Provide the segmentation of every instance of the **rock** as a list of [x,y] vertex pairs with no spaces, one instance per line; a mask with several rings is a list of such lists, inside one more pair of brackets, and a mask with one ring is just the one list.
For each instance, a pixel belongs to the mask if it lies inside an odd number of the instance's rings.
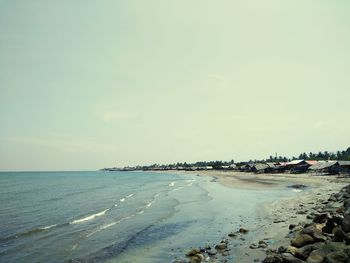
[[258,248],[267,248],[268,246],[268,245],[265,241],[261,240],[258,242]]
[[269,246],[266,244],[259,244],[258,247],[261,248],[267,248]]
[[350,215],[346,215],[342,221],[342,229],[345,233],[349,233],[350,231]]
[[299,258],[303,260],[306,260],[308,258],[312,251],[318,249],[324,245],[325,244],[320,242],[318,243],[310,244],[302,247],[296,250],[295,254],[294,255]]
[[333,241],[336,242],[343,242],[347,237],[346,235],[340,227],[337,227],[333,229],[334,236],[333,237]]
[[282,219],[281,219],[276,219],[272,222],[275,223],[281,223],[286,221]]
[[337,252],[332,252],[325,256],[324,261],[326,263],[334,263],[345,262],[343,263],[349,262],[349,255],[348,255],[343,251],[335,251]]
[[281,247],[278,247],[277,252],[281,254],[282,253],[286,252],[287,250],[288,249],[283,246],[279,246]]
[[289,246],[287,247],[285,252],[289,253],[293,255],[297,255],[298,253],[298,249],[295,247],[293,246]]
[[326,221],[329,216],[327,213],[323,213],[319,214],[315,214],[314,217],[313,222],[318,223],[322,223],[326,222]]
[[237,233],[236,232],[232,232],[227,235],[232,238],[233,238],[237,237]]
[[295,238],[291,240],[291,245],[299,248],[308,244],[314,243],[315,241],[313,237],[307,234],[298,234]]
[[273,256],[268,256],[261,262],[264,263],[282,263],[283,261],[283,260],[280,256],[276,255],[271,255]]
[[[308,263],[321,263],[325,262],[325,257],[333,253],[334,252],[336,252],[334,256],[336,257],[337,256],[337,252],[345,252],[349,247],[343,243],[339,242],[329,242],[327,243],[323,243],[325,244],[318,249],[313,251],[312,251],[310,255],[307,260]],[[339,261],[337,262],[341,262],[343,261]],[[328,259],[331,260],[331,259],[332,258]]]
[[199,263],[203,261],[204,261],[205,258],[204,257],[202,254],[197,254],[193,256],[190,258],[190,263]]
[[217,253],[213,250],[208,250],[207,253],[209,256],[215,256]]
[[205,250],[211,250],[211,246],[210,245],[206,245],[205,248]]
[[323,235],[322,231],[317,228],[316,225],[310,225],[302,230],[303,235],[304,234],[307,234],[311,236],[317,241],[326,241],[327,239],[327,237]]
[[240,228],[239,231],[239,233],[244,234],[248,233],[250,231],[248,229],[244,228]]
[[316,250],[312,251],[310,255],[307,259],[307,263],[322,263],[324,258],[324,256],[321,252],[320,250]]
[[223,250],[227,248],[227,244],[223,242],[215,246],[215,249],[219,250]]
[[297,226],[294,224],[290,224],[289,227],[290,231],[291,230]]
[[196,248],[194,248],[192,249],[186,253],[186,256],[189,257],[193,256],[200,253],[200,249]]
[[248,247],[251,249],[257,249],[258,247],[259,246],[255,244],[255,243],[252,244]]
[[322,228],[322,232],[325,233],[330,234],[332,233],[335,226],[335,224],[333,220],[329,219],[326,221],[326,225]]
[[328,199],[328,201],[332,202],[336,202],[337,200],[337,198],[333,195],[331,195]]
[[229,256],[230,255],[229,251],[224,251],[222,254],[222,256]]
[[338,225],[342,225],[344,218],[343,216],[339,215],[335,215],[337,214],[333,215],[331,219],[334,223]]
[[307,214],[307,211],[301,210],[300,210],[295,213],[297,214],[303,214],[301,215],[306,214]]
[[307,186],[303,184],[295,184],[293,185],[289,185],[288,188],[292,188],[299,189],[306,188]]
[[346,199],[344,202],[344,206],[346,209],[350,208],[350,199]]
[[282,253],[281,256],[283,260],[283,263],[302,263],[303,261],[299,259],[288,253]]

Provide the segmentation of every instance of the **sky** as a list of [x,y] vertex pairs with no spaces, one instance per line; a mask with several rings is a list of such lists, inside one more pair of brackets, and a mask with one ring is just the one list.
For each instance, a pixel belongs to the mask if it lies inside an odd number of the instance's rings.
[[8,171],[31,170],[93,170],[105,167],[160,163],[189,162],[204,160],[243,160],[267,158],[271,155],[293,156],[302,152],[343,150],[350,146],[350,2],[346,0],[331,1],[319,0],[234,0],[185,0],[53,1],[40,0],[34,1],[0,1],[0,170]]

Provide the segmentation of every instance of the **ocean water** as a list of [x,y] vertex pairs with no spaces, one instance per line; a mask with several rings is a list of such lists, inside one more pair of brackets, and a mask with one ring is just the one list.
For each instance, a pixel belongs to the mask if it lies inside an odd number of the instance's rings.
[[220,184],[212,177],[144,172],[97,172],[0,172],[0,262],[171,262],[174,258],[183,256],[188,248],[202,246],[218,242],[230,232],[244,226],[254,229],[265,223],[258,215],[260,205],[295,193],[281,186],[268,190],[249,190],[228,188]]

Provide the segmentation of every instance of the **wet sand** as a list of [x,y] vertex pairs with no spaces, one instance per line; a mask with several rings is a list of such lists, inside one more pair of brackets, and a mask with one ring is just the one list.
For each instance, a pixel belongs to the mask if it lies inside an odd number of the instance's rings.
[[[178,173],[184,174],[188,173],[200,176],[212,176],[212,180],[228,187],[243,189],[266,190],[275,188],[286,187],[297,184],[308,186],[304,189],[294,189],[299,193],[292,197],[278,199],[272,203],[267,203],[257,209],[257,218],[262,218],[262,222],[271,222],[268,224],[258,224],[254,229],[250,229],[249,239],[240,234],[234,239],[241,239],[240,250],[234,249],[235,257],[234,262],[246,263],[247,262],[260,262],[266,257],[266,250],[283,245],[288,245],[291,239],[285,238],[289,231],[288,228],[289,224],[297,224],[301,222],[307,222],[312,221],[306,218],[307,214],[316,202],[321,202],[327,199],[331,193],[338,192],[341,188],[350,183],[350,178],[338,178],[335,176],[316,176],[308,174],[256,174],[226,171],[193,171],[185,172],[179,171]],[[249,248],[254,244],[258,244],[263,241],[268,245],[266,248]],[[225,257],[221,257],[219,252],[216,262],[225,262]],[[228,242],[228,249],[233,250]]]

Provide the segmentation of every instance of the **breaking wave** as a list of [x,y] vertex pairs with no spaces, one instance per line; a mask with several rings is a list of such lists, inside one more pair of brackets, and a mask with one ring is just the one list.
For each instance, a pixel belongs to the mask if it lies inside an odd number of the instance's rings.
[[111,210],[110,209],[106,209],[102,211],[85,217],[80,219],[74,220],[69,224],[78,224],[84,222],[89,221],[97,217],[99,217],[105,215],[107,211]]

